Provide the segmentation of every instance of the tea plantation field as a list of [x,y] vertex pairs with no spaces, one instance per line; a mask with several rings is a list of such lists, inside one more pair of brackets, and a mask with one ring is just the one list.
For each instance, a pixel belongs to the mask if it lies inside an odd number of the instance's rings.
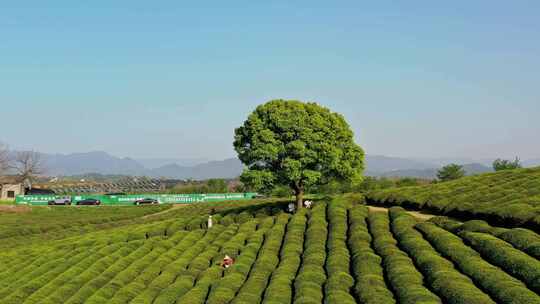
[[143,208],[110,207],[102,208],[80,207],[41,207],[11,206],[15,208],[0,209],[0,249],[6,247],[11,247],[17,244],[33,244],[49,240],[65,238],[65,237],[83,234],[89,232],[134,223],[141,222],[141,217],[166,210],[172,205],[161,205],[159,206],[150,206]]
[[427,210],[433,213],[461,218],[474,219],[483,219],[495,224],[511,227],[527,227],[539,232],[540,228],[540,167],[523,169],[507,170],[461,178],[453,181],[421,186],[399,188],[372,192],[367,195],[368,203],[372,204],[390,206],[401,206],[408,208]]
[[[440,217],[422,223],[398,206],[387,212],[370,212],[357,196],[317,202],[313,208],[292,214],[284,213],[286,203],[272,200],[201,204],[166,210],[157,210],[150,207],[123,207],[124,212],[131,216],[117,220],[115,225],[79,224],[77,230],[61,235],[61,228],[34,230],[29,235],[23,225],[7,221],[0,214],[1,227],[9,227],[10,233],[2,239],[5,244],[0,252],[0,303],[234,303],[238,304],[319,303],[540,303],[540,236],[530,230],[498,228],[481,221],[462,222]],[[224,270],[219,264],[225,254],[235,257],[235,264]],[[97,220],[99,211],[115,213],[102,207],[89,210]],[[209,229],[206,224],[209,213],[214,213],[214,225]],[[47,224],[48,214],[39,214]],[[33,242],[23,242],[24,237],[31,237]],[[23,235],[15,236],[18,230]]]

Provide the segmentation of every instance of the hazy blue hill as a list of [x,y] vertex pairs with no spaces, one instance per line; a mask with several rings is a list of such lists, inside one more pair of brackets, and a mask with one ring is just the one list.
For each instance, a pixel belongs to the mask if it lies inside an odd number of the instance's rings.
[[[190,166],[189,165],[183,166],[176,163],[171,163],[154,168],[148,168],[139,162],[133,159],[116,157],[105,152],[99,151],[94,152],[66,154],[42,154],[46,168],[46,174],[51,176],[58,175],[82,175],[88,173],[149,176],[156,177],[163,177],[183,179],[233,178],[239,176],[243,168],[239,160],[235,158],[228,159],[221,161],[214,161],[206,162]],[[159,163],[167,162],[166,158],[162,160],[156,159],[150,162]],[[175,162],[179,160],[178,159],[171,160]]]
[[234,178],[239,176],[243,170],[243,166],[239,160],[235,158],[232,158],[221,161],[212,161],[193,166],[182,166],[175,164],[170,164],[151,170],[150,175],[154,177],[162,177],[160,176],[182,179],[194,179],[223,178]]
[[137,158],[136,161],[148,169],[154,169],[173,164],[177,164],[177,165],[186,167],[198,165],[207,162],[211,160],[203,158]]
[[383,172],[399,170],[412,169],[418,170],[419,169],[428,169],[435,167],[431,164],[426,162],[410,159],[397,157],[391,157],[379,155],[366,155],[366,168],[368,172]]
[[144,166],[132,159],[128,158],[121,158],[113,156],[105,152],[99,151],[94,152],[65,154],[43,154],[47,175],[75,175],[93,172],[104,174],[142,175],[144,174],[146,170]]

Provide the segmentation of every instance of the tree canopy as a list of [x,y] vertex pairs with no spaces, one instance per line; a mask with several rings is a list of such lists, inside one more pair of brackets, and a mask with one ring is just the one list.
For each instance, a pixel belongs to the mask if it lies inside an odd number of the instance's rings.
[[453,164],[449,164],[449,165],[442,167],[439,171],[438,169],[437,175],[438,179],[442,181],[447,181],[457,179],[462,177],[465,176],[465,171],[461,165]]
[[516,157],[513,161],[508,160],[504,159],[497,159],[493,162],[492,166],[495,171],[508,170],[520,168],[522,167],[520,161],[520,159]]
[[241,161],[246,167],[241,177],[242,182],[258,191],[270,190],[275,186],[284,185],[290,187],[294,192],[297,198],[298,207],[302,206],[302,198],[306,187],[328,183],[334,180],[342,180],[361,181],[364,165],[364,151],[353,141],[353,133],[343,116],[315,103],[307,103],[291,100],[273,100],[257,107],[249,116],[242,126],[235,130],[234,147]]

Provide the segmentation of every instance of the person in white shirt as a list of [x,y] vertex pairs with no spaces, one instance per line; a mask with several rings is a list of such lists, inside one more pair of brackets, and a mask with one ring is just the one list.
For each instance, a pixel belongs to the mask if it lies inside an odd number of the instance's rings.
[[208,228],[212,228],[213,224],[213,222],[212,215],[209,215],[208,222],[207,228],[208,226]]
[[294,213],[295,209],[295,207],[294,203],[289,203],[288,206],[288,210],[290,213]]

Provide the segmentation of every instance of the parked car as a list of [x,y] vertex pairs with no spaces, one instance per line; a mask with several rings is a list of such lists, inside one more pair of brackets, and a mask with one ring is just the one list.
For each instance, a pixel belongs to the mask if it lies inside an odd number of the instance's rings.
[[134,205],[151,204],[159,204],[159,201],[155,199],[151,198],[143,198],[145,199],[141,199],[134,201]]
[[71,197],[67,196],[65,197],[60,197],[55,199],[48,202],[48,205],[71,205]]
[[76,205],[100,205],[101,203],[101,201],[96,199],[90,198],[86,199],[80,201],[77,201]]

